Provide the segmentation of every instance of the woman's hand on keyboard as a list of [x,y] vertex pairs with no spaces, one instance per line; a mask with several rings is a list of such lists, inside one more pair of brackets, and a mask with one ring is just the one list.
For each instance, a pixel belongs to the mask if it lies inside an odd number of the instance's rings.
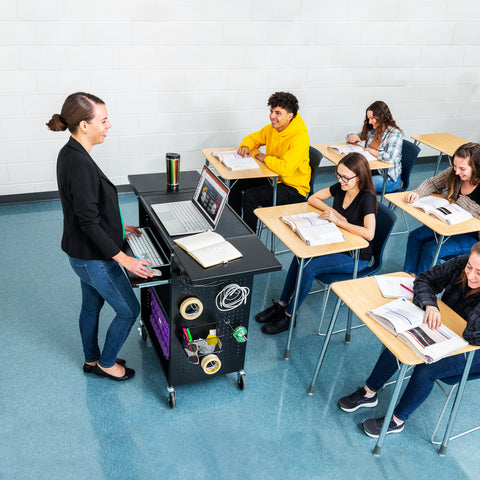
[[129,225],[125,225],[124,228],[125,228],[125,232],[134,234],[138,237],[142,235],[142,233],[137,227]]
[[120,251],[119,253],[112,258],[123,267],[135,275],[144,278],[149,278],[154,276],[154,272],[146,266],[151,266],[150,262],[126,255],[124,252]]

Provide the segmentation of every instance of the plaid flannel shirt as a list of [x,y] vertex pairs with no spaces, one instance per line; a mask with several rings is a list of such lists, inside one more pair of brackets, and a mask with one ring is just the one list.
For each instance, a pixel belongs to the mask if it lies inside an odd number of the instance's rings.
[[[378,150],[379,150],[378,160],[393,163],[393,167],[388,169],[388,176],[392,181],[396,181],[400,175],[402,170],[401,160],[402,158],[403,134],[400,130],[389,126],[383,133],[381,143]],[[373,129],[367,132],[366,146],[368,147],[375,137],[377,131]]]

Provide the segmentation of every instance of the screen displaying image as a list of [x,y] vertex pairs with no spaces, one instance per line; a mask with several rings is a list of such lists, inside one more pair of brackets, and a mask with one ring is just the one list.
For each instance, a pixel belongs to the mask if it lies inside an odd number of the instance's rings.
[[228,189],[210,172],[207,170],[202,171],[202,177],[195,196],[195,200],[203,211],[207,214],[210,219],[214,222],[221,209],[221,207],[224,200],[228,193]]

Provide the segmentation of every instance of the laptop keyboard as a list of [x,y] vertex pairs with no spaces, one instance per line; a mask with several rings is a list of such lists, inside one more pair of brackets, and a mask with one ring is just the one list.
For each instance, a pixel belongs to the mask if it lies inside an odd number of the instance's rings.
[[211,228],[210,224],[199,214],[195,207],[193,203],[189,202],[174,202],[169,205],[171,209],[184,228],[190,231],[199,230],[210,230]]
[[147,260],[151,263],[153,268],[158,267],[164,265],[164,264],[154,245],[150,239],[145,228],[138,228],[143,234],[139,237],[132,233],[128,234],[127,240],[128,244],[132,251],[134,255],[143,260]]

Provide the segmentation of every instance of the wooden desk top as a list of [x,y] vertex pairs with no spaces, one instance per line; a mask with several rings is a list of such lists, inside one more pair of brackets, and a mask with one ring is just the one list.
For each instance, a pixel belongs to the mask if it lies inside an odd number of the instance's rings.
[[[230,170],[226,167],[216,158],[212,156],[212,152],[229,151],[238,149],[236,147],[223,147],[219,148],[205,148],[201,150],[203,154],[210,164],[218,173],[221,178],[228,180],[233,180],[271,177],[269,178],[278,177],[278,174],[270,169],[262,162],[260,162],[255,159],[254,160],[259,164],[260,168],[256,169],[238,170],[234,171]],[[258,149],[251,152],[252,156],[260,152]]]
[[396,192],[384,195],[386,199],[437,233],[441,235],[448,236],[480,231],[480,219],[474,217],[466,221],[454,225],[450,225],[420,210],[405,202],[404,198],[408,192]]
[[[332,288],[335,292],[362,321],[385,346],[392,353],[404,364],[412,365],[424,363],[406,344],[401,341],[377,322],[367,315],[368,311],[386,304],[393,300],[389,299],[383,297],[375,281],[374,277],[365,277],[360,279],[349,280],[332,284]],[[466,324],[465,320],[457,314],[439,299],[438,304],[441,313],[442,321],[445,325],[456,333],[461,336]],[[463,353],[480,348],[474,346],[469,345],[454,354]],[[400,272],[388,274],[390,276],[402,276],[409,277],[408,273]]]
[[315,211],[320,213],[320,211],[304,202],[304,203],[277,206],[273,207],[259,208],[253,211],[256,215],[287,247],[293,254],[300,258],[310,258],[364,248],[368,246],[368,241],[359,236],[340,228],[346,240],[341,242],[317,246],[307,246],[299,236],[295,233],[284,223],[280,219],[281,216],[290,215]]
[[[346,145],[348,142],[329,142],[331,143],[317,144],[311,146],[315,148],[320,151],[325,158],[330,161],[336,165],[340,162],[342,156],[333,151],[327,148],[328,146],[337,145]],[[376,160],[368,162],[369,166],[371,170],[380,169],[387,169],[393,167],[393,163]]]
[[411,138],[418,142],[423,144],[450,156],[453,156],[453,154],[458,147],[468,142],[454,135],[447,133],[433,133],[435,134],[430,134],[412,135]]

